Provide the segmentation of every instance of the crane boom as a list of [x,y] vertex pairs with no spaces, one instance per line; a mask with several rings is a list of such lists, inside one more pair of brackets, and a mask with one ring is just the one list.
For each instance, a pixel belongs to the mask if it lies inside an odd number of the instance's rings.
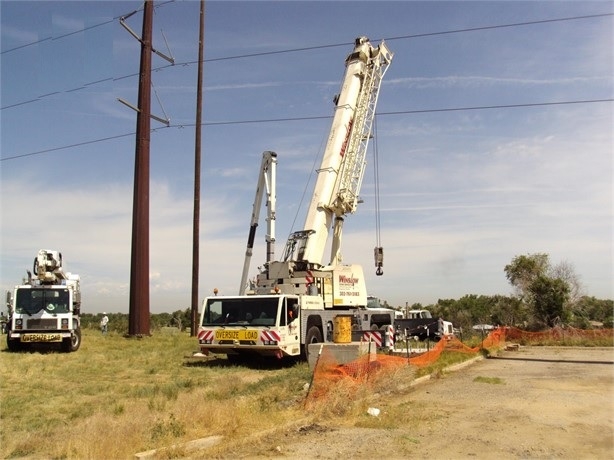
[[285,261],[303,261],[313,267],[321,267],[325,248],[329,235],[329,230],[333,227],[333,239],[331,247],[331,256],[328,265],[335,266],[341,262],[340,248],[343,222],[345,215],[355,212],[366,165],[366,153],[369,140],[371,136],[379,90],[383,76],[391,61],[393,54],[383,41],[378,47],[373,47],[367,37],[358,37],[355,42],[355,49],[346,59],[346,68],[340,92],[334,101],[336,105],[330,133],[320,167],[317,171],[317,179],[303,229],[290,235],[283,256]]
[[267,219],[267,233],[266,237],[267,249],[267,254],[266,265],[274,258],[275,233],[276,195],[276,174],[277,156],[276,152],[266,151],[263,153],[256,192],[252,210],[252,214],[244,263],[239,291],[239,295],[243,294],[246,288],[255,237],[263,197],[266,193]]
[[[366,37],[358,37],[352,52],[345,61],[345,73],[340,93],[335,99],[335,111],[330,132],[303,229],[290,234],[281,258],[275,261],[272,252],[274,212],[276,158],[272,152],[264,152],[253,210],[241,287],[245,286],[264,188],[269,183],[272,191],[267,191],[269,199],[269,234],[267,238],[267,260],[248,290],[236,296],[215,295],[204,299],[198,335],[201,352],[226,354],[229,360],[249,360],[256,356],[281,358],[301,355],[308,358],[310,346],[333,341],[336,319],[345,319],[351,328],[352,340],[376,340],[379,347],[392,347],[393,337],[394,311],[384,308],[368,308],[367,290],[362,266],[358,264],[342,264],[340,252],[342,222],[347,214],[355,212],[366,163],[365,159],[368,142],[371,136],[379,88],[385,71],[393,56],[383,42],[375,49]],[[321,263],[331,227],[333,232],[331,260],[326,266]],[[376,262],[381,270],[381,257]]]

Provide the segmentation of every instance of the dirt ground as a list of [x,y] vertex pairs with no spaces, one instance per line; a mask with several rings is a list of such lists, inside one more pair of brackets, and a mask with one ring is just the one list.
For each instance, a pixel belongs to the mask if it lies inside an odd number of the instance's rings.
[[[306,425],[286,431],[285,435],[271,438],[268,451],[259,451],[248,446],[240,451],[233,451],[233,458],[334,459],[344,458],[363,459],[382,456],[387,458],[472,459],[488,458],[507,459],[599,459],[614,458],[614,349],[608,348],[521,347],[516,351],[499,352],[497,356],[479,360],[463,368],[409,387],[405,394],[392,396],[383,404],[401,404],[412,412],[412,426],[388,428],[362,428],[335,426],[325,423]],[[385,426],[386,413],[383,409],[378,417]]]

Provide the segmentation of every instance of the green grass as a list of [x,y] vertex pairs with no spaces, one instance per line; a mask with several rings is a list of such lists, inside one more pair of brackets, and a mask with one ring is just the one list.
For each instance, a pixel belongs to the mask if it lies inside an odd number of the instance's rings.
[[[232,445],[251,439],[247,435],[264,432],[306,419],[368,427],[375,426],[393,429],[413,423],[426,423],[445,416],[445,409],[429,410],[424,419],[417,417],[415,407],[402,403],[410,381],[418,375],[442,373],[449,366],[471,359],[474,355],[445,350],[436,363],[418,370],[410,366],[399,368],[394,375],[375,375],[358,393],[355,386],[335,385],[331,394],[307,409],[305,384],[311,381],[311,373],[306,362],[271,365],[265,361],[246,366],[236,366],[223,359],[200,362],[188,359],[198,349],[197,340],[185,333],[171,335],[159,333],[140,339],[128,339],[118,334],[101,335],[99,331],[85,329],[81,349],[74,353],[7,352],[5,343],[0,348],[0,458],[6,459],[23,457],[61,459],[112,459],[133,458],[135,453],[214,435],[224,436],[221,446],[212,450],[212,458],[223,458]],[[368,407],[379,407],[383,411],[378,418],[365,415]],[[498,384],[496,379],[484,377],[485,383]],[[408,437],[407,443],[417,443],[415,439]],[[174,455],[183,456],[179,448]]]
[[5,343],[0,351],[0,458],[15,458],[26,456],[41,458],[131,458],[137,452],[212,435],[236,436],[238,432],[269,428],[294,418],[302,406],[298,403],[304,396],[303,385],[311,379],[306,362],[290,366],[246,367],[231,366],[222,358],[211,364],[190,364],[186,359],[198,348],[196,339],[188,334],[157,334],[137,340],[110,333],[105,337],[95,330],[84,330],[82,348],[75,353],[43,352],[8,353]]
[[469,360],[475,358],[476,355],[456,351],[444,350],[437,361],[427,366],[417,369],[416,373],[416,377],[419,377],[427,375],[441,375],[445,369],[453,365],[461,363]]

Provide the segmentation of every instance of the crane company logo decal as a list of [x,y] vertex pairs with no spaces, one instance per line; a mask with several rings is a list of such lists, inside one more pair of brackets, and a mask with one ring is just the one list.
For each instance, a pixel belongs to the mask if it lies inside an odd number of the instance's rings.
[[359,279],[352,276],[340,275],[339,276],[339,283],[341,284],[354,286],[355,284],[359,282]]

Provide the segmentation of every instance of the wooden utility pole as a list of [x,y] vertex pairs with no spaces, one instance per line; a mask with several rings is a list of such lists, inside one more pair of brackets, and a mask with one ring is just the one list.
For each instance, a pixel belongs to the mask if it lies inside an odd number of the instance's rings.
[[204,31],[205,0],[200,0],[200,7],[199,51],[198,62],[197,91],[196,125],[195,138],[195,168],[194,191],[193,232],[192,276],[191,317],[191,336],[196,336],[197,331],[198,315],[199,272],[199,231],[200,209],[200,182],[201,160],[202,102],[203,63]]
[[149,263],[149,193],[150,171],[150,124],[151,102],[151,66],[152,44],[153,0],[145,0],[144,5],[144,12],[141,42],[140,71],[136,136],[132,231],[129,320],[128,336],[135,336],[150,335]]

